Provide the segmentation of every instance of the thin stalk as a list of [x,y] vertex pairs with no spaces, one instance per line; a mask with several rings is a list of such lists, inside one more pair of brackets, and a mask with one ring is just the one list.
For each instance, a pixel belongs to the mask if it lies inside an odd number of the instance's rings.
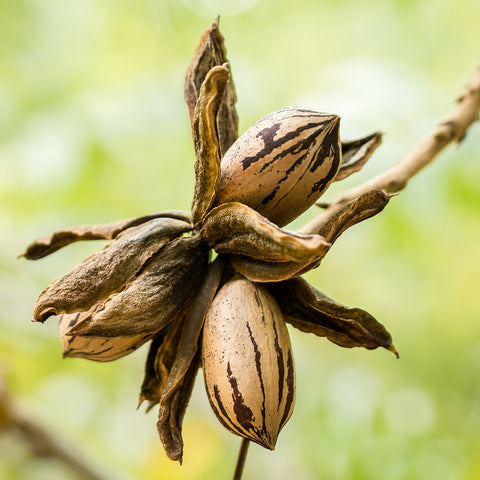
[[244,438],[243,437],[239,453],[236,467],[234,475],[233,480],[241,480],[242,475],[250,441],[248,439]]

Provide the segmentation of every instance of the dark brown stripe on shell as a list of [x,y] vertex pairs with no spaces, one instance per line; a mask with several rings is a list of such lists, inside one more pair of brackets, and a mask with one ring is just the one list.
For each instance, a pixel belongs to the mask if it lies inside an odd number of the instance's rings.
[[290,351],[288,351],[287,368],[287,386],[288,390],[284,412],[284,414],[280,423],[280,429],[285,423],[289,419],[289,414],[291,410],[294,399],[295,391],[295,376],[294,371],[293,358]]

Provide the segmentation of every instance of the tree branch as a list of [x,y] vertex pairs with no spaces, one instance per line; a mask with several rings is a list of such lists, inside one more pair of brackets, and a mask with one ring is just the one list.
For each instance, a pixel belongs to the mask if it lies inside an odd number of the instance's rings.
[[34,455],[41,457],[50,457],[56,459],[64,464],[82,478],[86,480],[111,480],[119,477],[116,475],[108,475],[104,472],[100,472],[99,468],[90,464],[78,451],[73,445],[69,445],[64,439],[51,432],[44,426],[39,423],[16,405],[6,391],[2,378],[0,376],[0,432],[7,430],[17,433],[22,439]]
[[480,65],[479,65],[470,83],[467,87],[465,93],[458,98],[456,107],[444,118],[428,136],[423,139],[407,154],[388,170],[382,173],[360,185],[342,193],[339,197],[329,204],[325,210],[299,231],[303,233],[316,233],[330,218],[336,214],[343,205],[364,193],[374,190],[381,190],[387,193],[395,193],[405,188],[412,177],[434,160],[439,153],[449,144],[453,142],[459,142],[464,138],[469,127],[479,118],[480,104]]

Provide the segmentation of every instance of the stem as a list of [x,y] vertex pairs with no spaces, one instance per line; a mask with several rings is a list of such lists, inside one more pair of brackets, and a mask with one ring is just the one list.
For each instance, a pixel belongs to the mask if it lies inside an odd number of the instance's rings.
[[480,65],[462,96],[457,100],[457,104],[443,120],[407,154],[389,169],[364,183],[343,193],[327,207],[325,211],[320,214],[299,231],[303,233],[315,233],[333,217],[341,208],[346,203],[364,193],[373,190],[382,190],[388,193],[395,193],[405,188],[412,177],[433,161],[442,150],[449,144],[453,142],[460,142],[464,137],[469,127],[479,118],[480,104]]
[[243,437],[240,449],[236,467],[234,475],[233,480],[240,480],[242,476],[244,466],[248,450],[248,447],[250,442],[248,439],[244,438]]
[[110,480],[114,478],[119,479],[118,475],[111,475],[106,472],[101,471],[99,467],[90,463],[85,457],[78,452],[74,445],[70,444],[57,434],[38,422],[32,417],[17,406],[7,392],[3,380],[0,375],[0,431],[7,430],[14,432],[23,440],[33,454],[39,457],[48,457],[58,460],[68,467],[71,471],[76,473],[78,478],[85,480]]

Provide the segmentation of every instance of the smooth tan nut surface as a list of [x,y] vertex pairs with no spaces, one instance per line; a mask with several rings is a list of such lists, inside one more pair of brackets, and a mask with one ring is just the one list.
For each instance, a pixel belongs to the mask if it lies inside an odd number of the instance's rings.
[[315,203],[335,177],[341,162],[341,147],[339,135],[339,116],[317,112],[297,107],[291,107],[272,113],[252,126],[237,139],[221,160],[221,170],[220,187],[217,196],[216,204],[236,201],[250,206],[279,226],[286,225]]
[[264,287],[255,284],[238,275],[223,286],[217,294],[207,313],[203,335],[202,358],[206,389],[212,407],[217,417],[224,426],[234,433],[251,440],[269,449],[273,449],[279,432],[290,416],[293,410],[295,395],[295,378],[292,352],[288,332],[281,312],[276,302]]

